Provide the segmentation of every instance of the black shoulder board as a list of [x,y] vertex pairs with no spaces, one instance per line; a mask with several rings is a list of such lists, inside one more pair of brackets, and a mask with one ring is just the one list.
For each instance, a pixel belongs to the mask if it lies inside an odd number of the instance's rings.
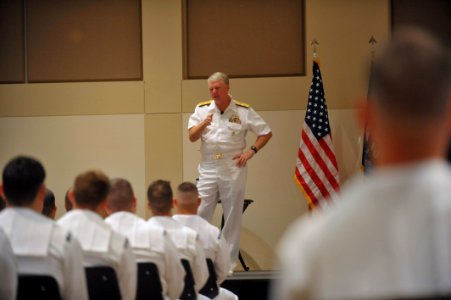
[[71,233],[69,233],[66,237],[66,241],[69,242],[71,241]]

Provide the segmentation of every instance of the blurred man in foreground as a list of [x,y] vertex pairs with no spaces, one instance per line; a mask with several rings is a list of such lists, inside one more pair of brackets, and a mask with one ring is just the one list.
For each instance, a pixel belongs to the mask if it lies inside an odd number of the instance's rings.
[[[20,156],[13,159],[8,163],[3,171],[3,180],[0,190],[6,197],[9,207],[2,211],[0,215],[0,227],[8,237],[17,260],[17,270],[19,276],[50,276],[57,281],[59,295],[63,299],[87,299],[88,295],[82,260],[82,251],[80,245],[74,236],[59,226],[52,220],[41,214],[46,190],[44,181],[46,174],[44,168],[40,162],[30,157]],[[19,283],[18,292],[18,298],[29,296]],[[6,270],[1,269],[2,282],[10,279]],[[2,256],[7,254],[0,252]]]
[[450,68],[447,50],[424,31],[406,29],[395,34],[392,41],[375,61],[373,79],[374,94],[362,110],[362,118],[366,123],[378,152],[375,170],[367,177],[354,179],[341,193],[342,200],[330,209],[300,220],[293,225],[282,240],[279,250],[282,270],[281,279],[276,290],[276,299],[335,299],[430,298],[451,295],[451,169],[444,159],[450,130]]

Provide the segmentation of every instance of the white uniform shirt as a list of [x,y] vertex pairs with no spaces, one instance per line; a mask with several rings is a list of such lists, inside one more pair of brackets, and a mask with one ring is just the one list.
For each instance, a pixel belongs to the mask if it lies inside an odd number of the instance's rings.
[[179,253],[181,259],[185,259],[189,261],[193,273],[196,291],[199,291],[205,284],[209,276],[205,256],[201,242],[197,233],[191,229],[181,224],[170,217],[154,216],[148,220],[148,225],[166,229]]
[[213,114],[213,119],[211,124],[204,129],[201,138],[202,143],[201,150],[202,155],[213,155],[219,153],[230,153],[234,154],[242,152],[246,145],[245,137],[248,130],[253,131],[257,136],[269,134],[271,130],[261,116],[247,104],[232,100],[227,108],[222,115],[213,100],[197,104],[194,112],[190,117],[188,124],[188,130],[205,120],[208,114]]
[[0,274],[2,275],[2,279],[0,281],[0,299],[11,300],[16,300],[17,282],[18,277],[17,270],[17,265],[15,257],[7,236],[0,227]]
[[116,212],[104,220],[116,231],[127,237],[132,247],[137,262],[152,262],[157,266],[159,273],[163,291],[163,295],[165,299],[176,299],[181,295],[184,285],[184,275],[185,271],[180,263],[180,259],[176,249],[165,229],[161,228],[148,226],[145,220],[129,212]]
[[60,289],[60,294],[63,299],[86,299],[88,298],[85,274],[82,263],[82,251],[79,243],[71,234],[59,226],[52,220],[28,208],[6,208],[0,215],[0,226],[4,231],[8,237],[17,260],[18,274],[41,275],[48,275],[53,277],[57,282]]
[[297,221],[286,234],[280,246],[279,255],[282,265],[282,274],[277,299],[293,299],[297,293],[307,291],[311,298],[318,299],[384,298],[433,296],[451,293],[451,168],[446,162],[439,160],[432,160],[421,163],[393,168],[376,169],[368,177],[355,179],[347,188],[343,189],[340,202],[323,213]]
[[84,264],[85,267],[99,266],[108,266],[113,268],[116,273],[121,293],[123,299],[134,299],[136,294],[137,278],[137,267],[132,249],[125,237],[115,231],[107,224],[103,220],[99,215],[89,210],[75,209],[65,214],[57,223],[69,230],[76,236],[80,243],[83,250]]
[[228,274],[231,267],[229,245],[221,234],[220,230],[215,226],[211,224],[201,217],[197,215],[175,215],[172,217],[183,225],[192,229],[198,233],[203,246],[206,258],[208,258],[212,260],[215,266],[218,284],[222,283]]

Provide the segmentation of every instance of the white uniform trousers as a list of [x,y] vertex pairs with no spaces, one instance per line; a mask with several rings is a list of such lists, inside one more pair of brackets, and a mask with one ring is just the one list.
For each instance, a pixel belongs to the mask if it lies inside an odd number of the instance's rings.
[[201,204],[199,208],[199,215],[211,223],[217,202],[221,199],[225,222],[222,231],[223,235],[228,243],[230,244],[231,260],[233,267],[238,259],[239,250],[240,232],[247,174],[247,167],[238,167],[233,159],[233,155],[223,155],[218,159],[214,155],[208,156],[204,155],[203,159],[199,166],[199,179],[197,185],[201,199]]

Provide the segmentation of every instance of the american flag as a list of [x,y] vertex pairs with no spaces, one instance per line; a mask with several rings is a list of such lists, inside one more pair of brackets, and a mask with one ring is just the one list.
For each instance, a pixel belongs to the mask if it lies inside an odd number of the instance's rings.
[[308,98],[308,104],[302,131],[295,172],[295,179],[306,197],[309,204],[310,209],[320,206],[328,200],[335,197],[339,190],[339,179],[338,168],[333,146],[327,108],[322,79],[318,63],[314,60],[313,67],[313,76]]
[[[365,128],[363,136],[363,143],[362,156],[361,169],[366,175],[373,167],[373,144],[369,133],[367,130],[366,125]],[[372,90],[372,84],[373,64],[373,60],[371,61],[369,77],[368,92],[368,98],[370,97]]]

